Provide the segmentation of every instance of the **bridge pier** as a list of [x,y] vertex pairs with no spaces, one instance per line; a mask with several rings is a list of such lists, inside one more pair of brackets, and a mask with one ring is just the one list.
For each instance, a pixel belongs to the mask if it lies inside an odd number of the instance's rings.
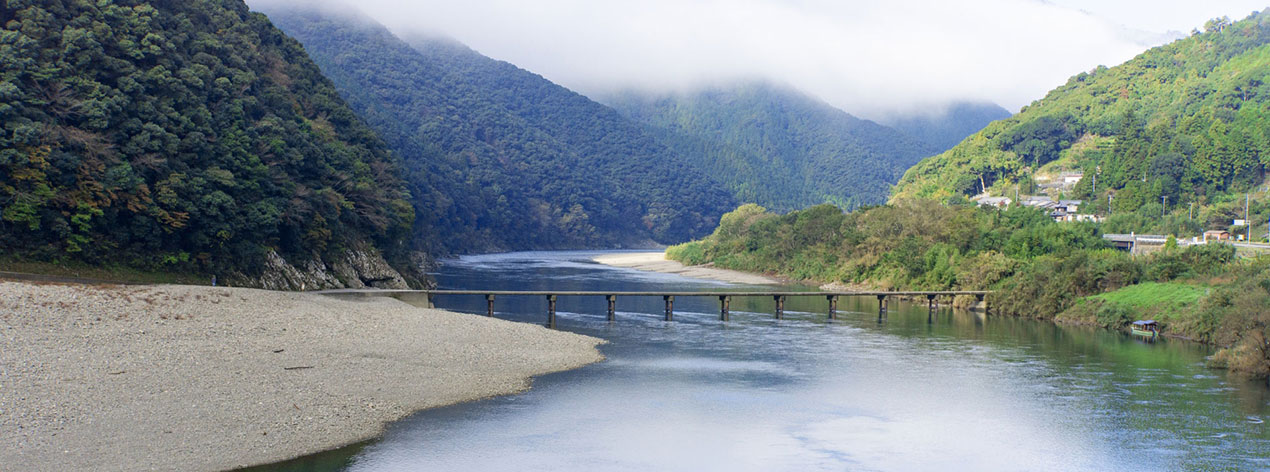
[[932,323],[938,313],[937,299],[942,296],[974,296],[983,307],[986,314],[991,312],[991,297],[995,292],[983,290],[901,291],[819,292],[784,292],[762,291],[749,292],[727,291],[704,291],[700,292],[678,291],[644,292],[638,291],[617,292],[585,291],[511,291],[489,290],[364,290],[342,289],[316,292],[331,295],[357,295],[408,298],[412,303],[419,304],[419,295],[425,296],[427,308],[436,308],[436,296],[461,295],[486,297],[487,316],[495,316],[494,303],[500,296],[545,296],[548,300],[548,314],[547,327],[556,327],[556,302],[559,296],[594,297],[604,296],[608,305],[608,321],[615,322],[616,312],[615,301],[617,296],[651,297],[660,296],[665,300],[665,321],[673,321],[674,297],[718,297],[720,302],[720,320],[730,321],[730,300],[735,297],[773,297],[775,304],[775,315],[777,319],[784,319],[786,297],[825,296],[828,302],[828,316],[830,320],[838,318],[839,298],[843,296],[877,296],[879,322],[883,322],[888,314],[889,297],[898,296],[920,297],[926,295]]
[[937,295],[933,294],[927,294],[928,302],[928,323],[932,323],[936,308],[935,300]]
[[547,327],[551,329],[556,329],[556,301],[557,299],[556,295],[547,295],[548,307],[548,316]]

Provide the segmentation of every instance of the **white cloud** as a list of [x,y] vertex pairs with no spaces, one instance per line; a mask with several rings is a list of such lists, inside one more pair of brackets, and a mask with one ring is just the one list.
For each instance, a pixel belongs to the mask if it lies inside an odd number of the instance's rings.
[[1163,39],[1162,30],[1139,31],[1146,27],[1185,31],[1223,13],[1240,19],[1253,9],[1239,1],[1203,2],[1203,7],[1175,9],[1199,15],[1183,25],[1176,11],[1161,12],[1159,1],[1059,0],[1059,4],[1034,0],[971,0],[967,1],[893,0],[882,2],[863,0],[477,0],[453,1],[347,0],[401,35],[416,31],[453,37],[489,56],[514,63],[582,93],[602,94],[629,87],[652,91],[682,90],[727,81],[761,78],[790,84],[850,112],[872,117],[936,107],[952,100],[991,100],[1015,111],[1082,70],[1121,63]]

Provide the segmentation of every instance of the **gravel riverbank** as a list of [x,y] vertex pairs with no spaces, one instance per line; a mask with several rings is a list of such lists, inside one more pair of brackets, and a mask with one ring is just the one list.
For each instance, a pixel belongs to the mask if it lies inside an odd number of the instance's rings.
[[311,294],[187,286],[92,286],[0,282],[0,471],[222,470],[279,461],[369,439],[381,433],[383,425],[422,409],[520,391],[528,387],[532,376],[579,367],[603,359],[595,347],[601,340],[526,324],[415,307],[390,298],[346,300]]
[[676,274],[688,277],[751,285],[770,285],[783,283],[778,279],[758,274],[717,268],[709,266],[687,266],[677,261],[666,259],[664,252],[624,252],[622,253],[604,254],[591,258],[595,262],[606,265],[646,271]]

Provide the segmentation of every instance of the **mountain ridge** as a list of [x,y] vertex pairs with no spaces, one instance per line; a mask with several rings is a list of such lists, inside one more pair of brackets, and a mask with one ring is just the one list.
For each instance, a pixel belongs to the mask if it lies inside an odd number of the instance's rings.
[[[1108,219],[1112,229],[1142,230],[1163,215],[1168,217],[1158,229],[1186,233],[1228,226],[1234,210],[1226,195],[1262,183],[1270,157],[1270,79],[1270,12],[1269,8],[1233,23],[1224,18],[1209,21],[1204,32],[1154,48],[1114,68],[1101,67],[1077,74],[1013,116],[991,124],[944,153],[922,161],[908,171],[893,192],[892,199],[929,198],[952,200],[983,192],[1012,193],[1016,185],[1027,194],[1038,176],[1067,172],[1082,173],[1082,180],[1064,193],[1070,197],[1091,200],[1090,211],[1114,214]],[[1182,205],[1198,203],[1202,218],[1191,215],[1170,216],[1164,204]]]
[[724,175],[729,188],[743,201],[758,203],[784,212],[828,201],[847,208],[883,201],[890,187],[908,166],[938,150],[895,129],[854,116],[795,89],[762,81],[750,81],[734,85],[713,87],[687,93],[653,94],[626,91],[601,99],[625,115],[650,127],[682,154],[696,157],[695,164],[715,175]]
[[387,141],[411,169],[411,187],[424,228],[448,234],[437,249],[443,252],[628,246],[680,241],[707,233],[734,201],[712,177],[679,163],[683,160],[635,125],[607,107],[509,63],[488,58],[455,41],[416,37],[401,40],[384,28],[301,8],[265,10],[286,31],[299,39],[348,100]]

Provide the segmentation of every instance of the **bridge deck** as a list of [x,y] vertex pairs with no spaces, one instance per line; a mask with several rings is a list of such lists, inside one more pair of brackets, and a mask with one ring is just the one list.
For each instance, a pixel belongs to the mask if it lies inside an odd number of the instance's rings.
[[469,290],[413,290],[391,289],[336,289],[320,291],[316,293],[336,295],[345,294],[376,296],[389,296],[401,294],[438,295],[484,295],[507,296],[660,296],[688,297],[697,296],[717,297],[721,296],[742,297],[771,296],[795,297],[802,296],[836,296],[840,297],[863,296],[944,296],[967,295],[980,296],[992,293],[991,291],[807,291],[800,292],[784,291],[697,291],[685,292],[663,291],[541,291]]
[[874,296],[878,298],[879,312],[879,322],[883,320],[886,312],[886,299],[895,296],[927,296],[932,314],[935,308],[935,299],[940,296],[972,295],[984,302],[987,311],[986,298],[990,291],[824,291],[802,292],[778,291],[699,291],[685,292],[663,291],[549,291],[459,290],[340,289],[317,292],[329,295],[385,296],[422,295],[426,297],[428,308],[435,307],[434,298],[439,295],[484,295],[487,301],[487,316],[495,316],[495,298],[502,296],[541,296],[547,299],[547,326],[554,329],[556,325],[556,301],[559,296],[587,296],[606,297],[608,306],[607,310],[609,322],[616,320],[616,300],[620,297],[636,297],[659,296],[665,300],[665,321],[673,321],[675,297],[718,297],[720,304],[720,319],[728,322],[730,315],[730,302],[733,297],[772,297],[775,301],[775,315],[777,319],[783,318],[785,299],[789,297],[822,296],[829,301],[828,313],[829,319],[836,319],[838,299],[842,297]]

